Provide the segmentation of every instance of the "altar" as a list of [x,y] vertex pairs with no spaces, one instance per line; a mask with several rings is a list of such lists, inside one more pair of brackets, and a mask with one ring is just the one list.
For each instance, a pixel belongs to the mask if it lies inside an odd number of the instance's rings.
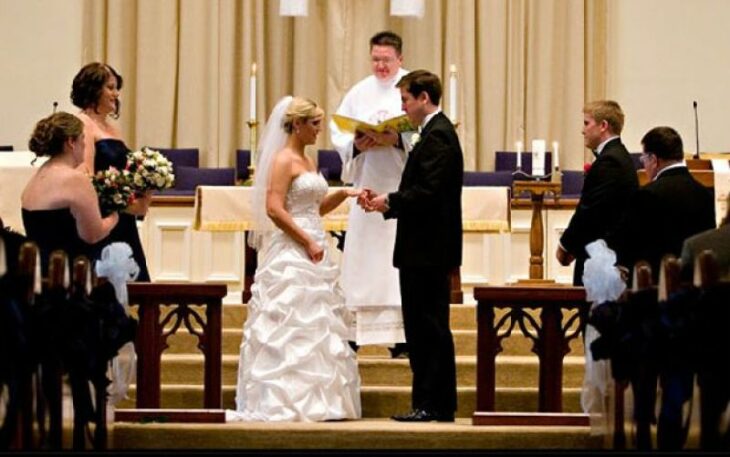
[[[251,229],[251,202],[252,188],[241,186],[198,186],[195,196],[195,229],[205,231],[244,231]],[[510,192],[508,187],[464,187],[462,191],[462,209],[463,229],[465,233],[501,233],[509,231]],[[353,199],[347,199],[333,211],[324,217],[325,231],[341,231],[347,229],[347,218]],[[339,191],[339,187],[333,187],[328,190],[332,193]]]
[[46,158],[40,158],[33,162],[37,158],[35,154],[29,151],[0,152],[0,216],[5,226],[24,234],[20,199],[26,184],[41,164],[45,162]]
[[[460,303],[464,302],[463,276],[467,286],[486,282],[486,278],[481,275],[484,270],[484,262],[489,260],[490,256],[468,255],[475,253],[484,253],[489,234],[500,236],[508,233],[510,228],[510,189],[506,187],[464,187],[462,191],[462,212],[464,236],[464,253],[465,261],[460,273],[458,269],[452,272],[452,303]],[[196,191],[194,209],[194,227],[196,231],[237,233],[251,229],[252,210],[251,205],[252,187],[199,186]],[[348,199],[323,218],[324,229],[330,233],[335,232],[346,231],[350,204],[354,204],[354,199]],[[245,249],[246,260],[244,266],[243,302],[247,301],[249,297],[248,291],[255,271],[255,250]],[[329,249],[336,261],[341,261],[341,252],[336,249],[336,240],[331,236]],[[329,192],[336,192],[340,188],[332,187]]]

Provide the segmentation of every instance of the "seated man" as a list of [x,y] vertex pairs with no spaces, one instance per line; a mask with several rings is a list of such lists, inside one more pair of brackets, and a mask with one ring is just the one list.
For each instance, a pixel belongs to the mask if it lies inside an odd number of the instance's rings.
[[[643,153],[641,158],[651,182],[638,190],[634,195],[625,216],[615,231],[608,236],[607,242],[617,253],[619,265],[631,269],[638,260],[645,260],[650,263],[656,284],[662,257],[669,253],[679,257],[685,238],[715,227],[714,202],[710,192],[692,177],[684,161],[683,143],[678,133],[670,127],[655,127],[642,138]],[[656,379],[659,374],[662,387],[662,403],[657,432],[659,449],[681,449],[685,438],[682,432],[682,410],[684,402],[692,395],[692,372],[660,372],[655,360],[645,360],[643,366],[632,375],[631,383],[634,394],[637,446],[641,450],[651,449],[650,425],[653,421],[656,392]]]
[[727,212],[720,226],[716,229],[711,229],[693,236],[685,240],[683,245],[681,258],[682,270],[682,277],[686,280],[691,280],[693,276],[695,258],[705,250],[712,250],[716,258],[719,269],[719,273],[721,278],[730,276],[730,195],[728,195],[727,204]]
[[668,253],[679,257],[686,238],[715,227],[714,201],[711,192],[694,179],[685,164],[682,139],[676,131],[669,127],[656,127],[648,132],[642,139],[643,152],[641,159],[651,182],[638,190],[632,198],[628,209],[616,230],[609,234],[607,242],[618,254],[618,264],[631,269],[638,260],[645,260],[649,262],[656,282],[662,257]]

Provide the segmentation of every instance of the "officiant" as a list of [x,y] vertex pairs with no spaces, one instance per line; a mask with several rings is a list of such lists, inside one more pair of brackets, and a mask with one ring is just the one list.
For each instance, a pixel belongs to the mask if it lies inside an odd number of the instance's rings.
[[[392,256],[395,240],[396,220],[384,220],[378,213],[366,213],[359,205],[351,205],[341,269],[341,282],[348,306],[356,316],[350,338],[358,345],[389,345],[392,358],[406,356],[398,272],[392,265]],[[404,114],[401,107],[401,94],[395,83],[408,72],[402,68],[402,38],[391,31],[381,31],[370,39],[371,75],[354,85],[346,94],[337,110],[338,114],[373,124]],[[358,131],[354,134],[340,130],[335,123],[330,122],[331,141],[343,160],[342,181],[360,188],[368,188],[379,194],[397,191],[406,158],[401,135],[391,131],[382,134]]]

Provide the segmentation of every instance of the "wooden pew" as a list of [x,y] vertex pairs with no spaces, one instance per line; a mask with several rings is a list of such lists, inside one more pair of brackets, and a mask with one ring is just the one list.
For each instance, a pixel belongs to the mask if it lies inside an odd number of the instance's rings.
[[728,451],[730,447],[730,427],[720,419],[728,406],[728,393],[730,381],[730,353],[727,342],[727,328],[730,321],[730,312],[727,307],[730,301],[730,280],[720,278],[717,261],[712,251],[706,249],[695,260],[694,279],[696,284],[704,295],[698,305],[698,325],[703,337],[698,343],[698,353],[704,361],[698,365],[697,379],[700,393],[700,448],[704,451]]
[[[16,366],[19,370],[16,374],[21,378],[18,394],[17,404],[9,404],[10,409],[7,414],[14,415],[17,419],[8,423],[10,433],[13,441],[9,444],[11,449],[17,449],[30,450],[34,448],[34,435],[33,392],[32,388],[33,378],[32,367],[24,364]],[[18,286],[21,312],[27,311],[35,302],[36,265],[38,254],[38,248],[34,243],[28,242],[21,246],[19,256]]]

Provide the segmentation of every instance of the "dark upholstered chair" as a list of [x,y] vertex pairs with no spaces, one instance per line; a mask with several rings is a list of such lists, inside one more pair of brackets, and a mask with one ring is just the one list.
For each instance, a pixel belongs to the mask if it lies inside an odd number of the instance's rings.
[[[516,170],[516,164],[517,160],[515,151],[496,151],[495,156],[495,171],[509,171],[511,172]],[[521,167],[522,171],[528,174],[532,174],[532,155],[530,151],[521,152]],[[551,172],[552,168],[552,157],[551,152],[547,151],[545,154],[546,159],[545,172],[547,174]]]
[[342,163],[339,153],[335,150],[331,150],[319,149],[317,157],[317,166],[319,170],[328,182],[332,182],[341,183]]
[[[224,186],[231,186],[235,184],[235,170],[233,167],[219,168],[204,168],[180,166],[177,170],[175,187],[170,190],[179,191],[187,191],[193,194],[197,186],[202,185],[211,186],[215,185]],[[168,190],[163,194],[168,195]],[[173,191],[170,195],[177,193]]]
[[160,148],[150,147],[153,149],[157,150],[171,161],[173,166],[173,173],[177,175],[177,167],[199,167],[199,148]]
[[249,169],[251,158],[250,150],[246,149],[236,149],[235,161],[236,177],[237,181],[246,181],[249,177]]
[[566,170],[562,172],[562,188],[561,197],[566,198],[580,198],[582,191],[584,179],[584,172],[582,171]]
[[468,171],[464,173],[463,186],[503,186],[510,187],[512,186],[513,178],[511,171],[480,172],[472,172]]
[[14,147],[11,145],[0,145],[0,151],[5,152],[10,152],[14,151]]

